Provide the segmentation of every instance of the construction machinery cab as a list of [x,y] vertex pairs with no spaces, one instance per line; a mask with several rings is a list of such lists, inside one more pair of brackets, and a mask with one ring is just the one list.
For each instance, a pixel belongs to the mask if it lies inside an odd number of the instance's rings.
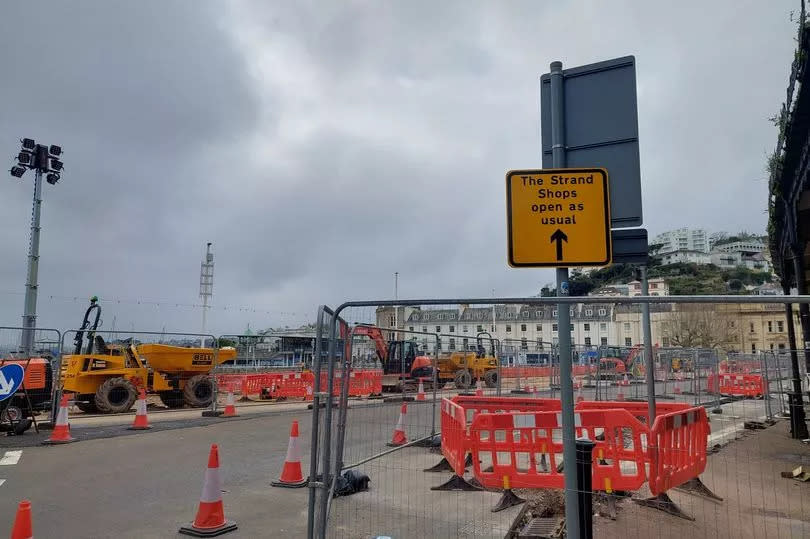
[[388,344],[387,356],[386,360],[382,362],[385,374],[402,374],[412,378],[425,378],[432,379],[432,363],[430,359],[422,354],[416,342],[412,340],[406,341],[390,341]]
[[489,332],[477,332],[476,341],[476,356],[480,359],[488,356],[483,342],[484,335],[488,339],[490,344],[489,355],[491,357],[496,357],[496,345],[497,339],[493,339],[493,338]]

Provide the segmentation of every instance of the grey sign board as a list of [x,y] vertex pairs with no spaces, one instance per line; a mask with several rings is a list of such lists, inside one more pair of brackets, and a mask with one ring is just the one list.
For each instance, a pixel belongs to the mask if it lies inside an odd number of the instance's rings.
[[[566,167],[602,167],[607,168],[610,182],[611,228],[637,227],[643,224],[639,156],[635,61],[633,56],[625,57],[563,70]],[[541,127],[543,168],[552,168],[551,115],[551,94],[550,73],[541,76]]]
[[648,234],[646,229],[640,228],[635,229],[615,229],[611,231],[613,255],[613,263],[639,264],[646,265],[648,261]]

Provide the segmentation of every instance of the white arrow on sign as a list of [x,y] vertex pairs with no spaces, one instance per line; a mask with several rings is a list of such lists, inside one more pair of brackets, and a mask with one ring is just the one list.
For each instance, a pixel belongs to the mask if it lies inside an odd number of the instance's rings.
[[9,394],[13,390],[15,386],[15,382],[13,378],[8,381],[2,371],[0,371],[0,395],[5,395]]

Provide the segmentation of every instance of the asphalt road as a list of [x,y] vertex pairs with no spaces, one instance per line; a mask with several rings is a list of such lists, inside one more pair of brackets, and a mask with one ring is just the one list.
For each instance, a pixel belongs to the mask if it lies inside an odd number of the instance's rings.
[[[312,412],[301,403],[278,406],[244,406],[239,419],[203,419],[197,409],[150,416],[155,429],[134,433],[125,429],[132,416],[71,419],[73,434],[82,441],[62,446],[41,446],[34,435],[0,438],[0,521],[10,529],[19,499],[31,499],[35,536],[72,538],[133,537],[176,537],[178,528],[194,519],[210,444],[219,444],[226,516],[240,526],[230,537],[303,537],[306,529],[307,489],[283,489],[271,487],[269,481],[277,479],[285,457],[291,420],[299,420],[304,473],[308,473]],[[437,462],[440,457],[424,448],[408,448],[371,461],[357,468],[371,476],[371,491],[336,501],[333,515],[344,537],[362,537],[353,532],[352,518],[365,516],[369,532],[394,528],[405,538],[415,522],[424,533],[459,534],[463,525],[486,522],[492,502],[478,496],[474,506],[478,520],[452,509],[462,503],[458,493],[424,494],[444,479],[436,474],[422,474],[421,469]],[[349,413],[344,461],[348,466],[385,451],[400,414],[400,402],[355,402]],[[724,404],[722,416],[712,415],[713,444],[732,441],[746,419],[762,419],[765,410],[763,401],[737,401]],[[433,416],[431,403],[409,403],[403,425],[410,439],[430,434]],[[3,452],[21,450],[14,464],[3,465]],[[436,510],[443,502],[449,509],[443,513]],[[583,390],[586,400],[593,390]]]
[[[17,464],[0,467],[0,522],[12,523],[19,499],[31,499],[35,534],[41,537],[83,538],[88,537],[174,537],[180,526],[193,519],[197,507],[210,444],[219,444],[226,516],[238,522],[239,530],[231,537],[302,537],[306,530],[307,489],[283,489],[270,486],[270,481],[277,479],[284,462],[292,418],[299,421],[304,473],[308,471],[311,413],[302,406],[299,410],[277,410],[229,420],[199,418],[199,411],[193,411],[198,418],[155,423],[155,429],[136,433],[114,426],[72,428],[75,435],[86,435],[84,440],[69,445],[24,447]],[[351,423],[346,435],[347,456],[368,456],[385,449],[399,414],[399,404],[379,402],[352,410]],[[430,428],[430,404],[411,404],[405,426],[414,432],[428,432]],[[11,448],[4,442],[12,438],[0,438],[0,448]]]

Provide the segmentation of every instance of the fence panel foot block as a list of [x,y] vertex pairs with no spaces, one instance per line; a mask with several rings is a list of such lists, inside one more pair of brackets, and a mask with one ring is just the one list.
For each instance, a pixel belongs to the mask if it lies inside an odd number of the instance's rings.
[[695,518],[682,511],[666,493],[660,493],[658,496],[641,499],[633,499],[634,502],[640,505],[660,510],[674,516],[682,518],[693,522]]

